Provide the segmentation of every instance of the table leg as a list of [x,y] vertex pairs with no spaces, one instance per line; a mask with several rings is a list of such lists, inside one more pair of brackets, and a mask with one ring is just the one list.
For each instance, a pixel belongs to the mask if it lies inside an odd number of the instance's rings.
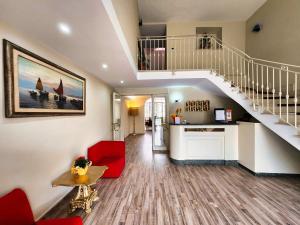
[[79,208],[84,209],[86,213],[90,213],[91,211],[91,207],[93,202],[98,200],[97,191],[89,186],[85,185],[81,185],[78,187],[78,191],[75,197],[75,198],[72,199],[70,203],[70,210],[72,213],[75,209]]

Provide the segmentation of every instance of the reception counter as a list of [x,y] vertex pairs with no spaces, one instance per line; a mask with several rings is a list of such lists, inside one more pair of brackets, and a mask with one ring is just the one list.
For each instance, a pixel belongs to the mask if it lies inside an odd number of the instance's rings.
[[179,164],[222,164],[237,165],[238,155],[238,128],[237,124],[191,124],[187,125],[183,124],[179,125],[170,124],[170,158],[172,162]]

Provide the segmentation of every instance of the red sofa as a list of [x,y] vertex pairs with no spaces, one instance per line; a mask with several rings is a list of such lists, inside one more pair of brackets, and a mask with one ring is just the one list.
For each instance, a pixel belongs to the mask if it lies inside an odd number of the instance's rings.
[[28,200],[26,195],[23,190],[19,189],[15,189],[4,196],[0,198],[0,224],[3,225],[83,225],[81,217],[76,217],[60,219],[41,220],[37,222],[34,221],[33,214]]
[[93,165],[100,166],[104,166],[102,165],[108,166],[108,168],[105,172],[102,177],[105,178],[115,178],[120,177],[125,166],[125,142],[123,141],[101,141],[88,148],[88,159],[91,160]]

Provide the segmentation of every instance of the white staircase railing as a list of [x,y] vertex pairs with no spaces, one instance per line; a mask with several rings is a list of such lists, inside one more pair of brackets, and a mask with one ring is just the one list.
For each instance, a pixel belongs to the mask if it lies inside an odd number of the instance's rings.
[[138,39],[138,67],[139,71],[165,71],[210,70],[220,76],[223,76],[224,80],[230,82],[233,88],[242,93],[250,100],[254,110],[259,110],[263,113],[267,113],[279,116],[279,123],[283,123],[291,125],[298,128],[300,124],[300,104],[298,104],[299,92],[300,66],[293,65],[265,60],[251,57],[244,52],[221,41],[210,35],[198,36],[192,36],[154,37],[142,37]]

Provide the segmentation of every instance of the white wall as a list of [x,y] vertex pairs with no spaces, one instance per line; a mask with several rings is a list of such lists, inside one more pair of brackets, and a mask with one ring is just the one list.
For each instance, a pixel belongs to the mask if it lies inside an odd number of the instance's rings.
[[127,41],[131,54],[135,62],[136,64],[137,62],[137,38],[139,35],[139,22],[138,5],[137,0],[112,0],[112,3],[116,13],[123,32]]
[[[86,107],[86,116],[80,116],[47,117],[33,118],[5,118],[4,111],[4,80],[0,78],[0,103],[1,107],[0,122],[0,151],[1,155],[0,164],[0,170],[3,174],[0,177],[0,195],[4,194],[16,187],[21,187],[26,191],[36,218],[42,215],[68,192],[70,188],[59,187],[51,188],[51,182],[64,171],[69,169],[72,161],[76,156],[86,154],[87,147],[102,139],[111,139],[111,96],[112,92],[111,88],[99,80],[76,67],[67,59],[35,41],[21,35],[5,25],[0,24],[0,39],[5,38],[77,74],[86,78],[86,98],[87,102]],[[1,42],[0,49],[0,71],[3,72],[2,46]]]
[[240,122],[239,127],[239,163],[256,173],[275,173],[300,174],[300,166],[299,162],[300,158],[300,152],[295,148],[290,145],[284,140],[278,136],[273,132],[260,123],[256,123]]
[[[300,49],[300,29],[299,31],[300,23],[300,0],[268,0],[253,16],[248,19],[246,27],[246,51],[250,56],[269,60],[292,64],[300,65],[300,59],[299,55]],[[253,33],[252,28],[257,23],[262,24],[263,28],[259,33]]]
[[[169,110],[170,114],[175,112],[176,108],[181,107],[183,111],[183,119],[187,120],[187,122],[194,123],[209,123],[213,122],[214,118],[214,108],[231,108],[233,117],[234,120],[242,117],[245,112],[243,108],[229,98],[222,96],[216,96],[213,92],[202,89],[198,87],[174,87],[169,89]],[[194,101],[197,100],[210,100],[210,111],[194,112],[188,112],[184,111],[185,101]],[[180,103],[175,103],[176,98],[180,100]]]
[[256,145],[257,150],[255,156],[255,168],[256,172],[265,173],[291,173],[300,174],[300,151],[290,145],[284,140],[279,137],[270,130],[262,125],[257,123],[257,129],[255,129]]

